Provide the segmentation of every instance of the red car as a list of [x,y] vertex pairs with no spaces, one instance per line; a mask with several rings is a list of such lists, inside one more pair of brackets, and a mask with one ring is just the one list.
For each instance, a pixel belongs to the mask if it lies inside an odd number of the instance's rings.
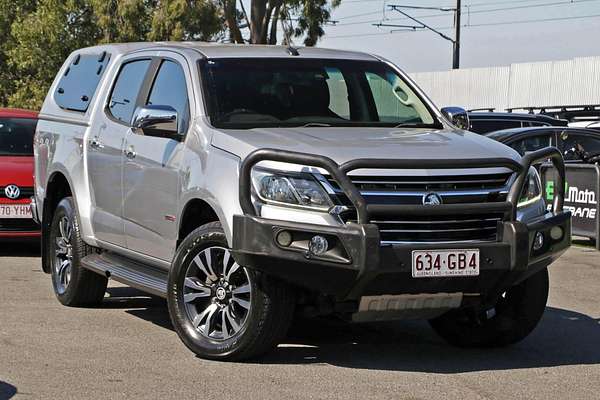
[[34,168],[33,145],[33,139],[37,122],[37,113],[32,111],[17,109],[0,108],[0,240],[13,239],[40,238],[40,229],[33,219],[30,204],[30,198],[33,194],[33,172]]

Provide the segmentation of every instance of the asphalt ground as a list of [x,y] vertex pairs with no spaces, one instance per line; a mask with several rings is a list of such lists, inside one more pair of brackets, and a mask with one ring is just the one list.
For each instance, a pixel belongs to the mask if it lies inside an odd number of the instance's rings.
[[546,313],[537,329],[523,342],[510,348],[491,350],[463,350],[448,346],[432,332],[425,322],[412,322],[354,325],[328,320],[297,321],[285,342],[273,353],[258,361],[246,363],[224,363],[201,360],[186,349],[172,329],[164,301],[120,285],[111,284],[102,307],[88,309],[67,308],[60,305],[53,295],[49,276],[42,272],[35,248],[0,244],[0,322],[0,399],[120,399],[195,398],[216,400],[233,399],[444,399],[600,399],[600,253],[588,248],[574,247],[551,268],[551,295]]

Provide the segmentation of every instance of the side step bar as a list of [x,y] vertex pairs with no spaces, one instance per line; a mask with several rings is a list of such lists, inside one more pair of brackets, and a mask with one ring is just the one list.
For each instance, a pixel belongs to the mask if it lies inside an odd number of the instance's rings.
[[83,267],[97,273],[104,275],[117,281],[157,296],[166,297],[168,277],[167,272],[158,269],[109,252],[99,254],[91,254],[85,257],[81,261]]

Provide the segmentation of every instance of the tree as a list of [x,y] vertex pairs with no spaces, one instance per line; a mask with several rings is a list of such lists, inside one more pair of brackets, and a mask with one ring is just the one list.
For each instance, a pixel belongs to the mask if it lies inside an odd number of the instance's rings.
[[[331,14],[331,9],[339,6],[341,0],[333,0],[330,4],[325,0],[251,0],[250,7],[250,19],[246,14],[244,9],[240,14],[236,9],[236,0],[222,0],[224,13],[232,42],[239,43],[243,42],[240,32],[240,25],[247,26],[250,32],[249,42],[253,44],[277,44],[278,22],[289,22],[294,19],[298,25],[294,28],[288,26],[284,29],[288,34],[297,37],[305,36],[304,44],[313,47],[324,34],[322,26],[330,20]],[[284,43],[289,41],[284,37]],[[239,5],[243,7],[241,0]],[[239,18],[241,14],[244,18]],[[297,17],[293,19],[292,15]]]
[[11,31],[11,26],[13,22],[19,15],[23,15],[28,13],[35,9],[36,0],[23,0],[15,3],[14,0],[0,0],[0,104],[6,104],[10,95],[14,89],[13,83],[19,72],[9,63],[8,50],[12,47],[13,43]]
[[144,41],[151,29],[150,19],[152,11],[146,0],[92,0],[92,4],[98,27],[101,31],[101,42],[106,43]]
[[222,29],[222,22],[219,16],[219,11],[217,5],[211,1],[203,0],[164,0],[158,2],[152,17],[151,30],[149,36],[149,40],[172,40],[176,41],[187,40],[198,40],[205,41],[210,39],[218,32]]
[[39,108],[56,73],[70,52],[76,49],[96,44],[101,36],[101,32],[96,25],[92,5],[89,0],[40,0],[35,11],[23,16],[18,16],[12,25],[11,32],[14,43],[7,51],[10,67],[16,71],[13,91],[8,97],[8,105],[35,109]]
[[55,76],[56,72],[70,53],[76,49],[105,43],[153,40],[209,40],[222,29],[223,23],[217,3],[207,0],[22,0],[15,7],[14,0],[0,0],[0,105],[39,109]]
[[[298,19],[297,26],[294,31],[294,36],[299,37],[305,35],[304,45],[308,46],[315,46],[320,38],[324,35],[323,25],[329,21],[331,16],[329,7],[326,0],[311,0],[309,1],[295,0],[290,2],[290,6],[298,15]],[[339,6],[342,0],[333,0],[331,7],[334,8]]]

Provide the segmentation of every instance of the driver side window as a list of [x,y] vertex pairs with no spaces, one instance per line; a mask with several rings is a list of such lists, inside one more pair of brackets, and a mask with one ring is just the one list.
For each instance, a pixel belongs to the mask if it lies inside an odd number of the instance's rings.
[[182,134],[186,132],[189,124],[190,113],[185,74],[181,66],[176,62],[169,60],[163,60],[154,81],[146,103],[146,105],[152,105],[171,106],[177,111],[178,127],[178,133]]

